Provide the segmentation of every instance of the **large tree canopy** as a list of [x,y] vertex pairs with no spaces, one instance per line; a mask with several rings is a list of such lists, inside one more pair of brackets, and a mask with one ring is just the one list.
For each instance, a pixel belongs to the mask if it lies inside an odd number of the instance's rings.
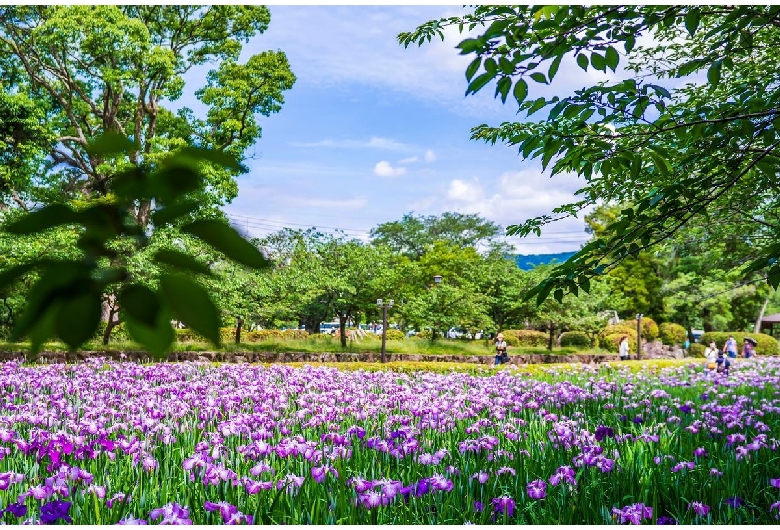
[[[252,56],[243,64],[238,62],[243,42],[266,29],[271,18],[267,8],[260,6],[9,6],[0,8],[0,105],[17,110],[0,118],[0,133],[34,117],[46,124],[46,130],[29,129],[30,140],[9,142],[0,137],[0,157],[26,148],[28,154],[47,140],[48,168],[30,167],[25,181],[19,174],[0,173],[0,195],[25,201],[41,199],[35,191],[48,193],[45,202],[80,197],[101,197],[109,192],[111,176],[128,167],[154,167],[175,149],[190,146],[224,151],[241,160],[246,149],[260,137],[261,129],[256,117],[280,111],[284,91],[291,88],[295,80],[283,51],[265,51]],[[207,83],[195,91],[196,97],[208,107],[204,118],[196,118],[191,110],[166,108],[183,94],[185,73],[194,67],[212,62],[219,64],[207,73]],[[230,200],[238,193],[234,178],[241,170],[212,167],[206,174],[208,188],[201,201],[215,206]],[[106,132],[132,138],[135,147],[117,160],[86,149],[92,140]],[[147,225],[151,209],[149,201],[139,201],[136,211],[137,222]],[[29,99],[11,100],[9,94],[27,94]]]
[[[475,56],[466,71],[468,95],[494,83],[496,96],[506,102],[511,94],[528,117],[542,111],[542,119],[474,127],[472,138],[515,145],[524,158],[538,159],[554,174],[574,173],[584,178],[578,201],[508,228],[508,233],[516,235],[540,234],[542,226],[604,202],[625,205],[616,220],[567,262],[557,267],[533,292],[540,302],[552,293],[559,300],[567,292],[588,291],[591,278],[616,266],[620,261],[663,242],[690,224],[708,226],[711,241],[741,240],[739,262],[749,264],[743,272],[761,271],[775,289],[780,281],[780,182],[778,175],[780,137],[777,126],[780,113],[780,6],[479,6],[466,15],[428,22],[398,38],[403,45],[431,40],[449,26],[478,33],[457,45],[462,54]],[[552,82],[564,60],[575,62],[582,70],[615,71],[622,65],[622,80],[585,86],[564,97],[543,97],[537,89]]]

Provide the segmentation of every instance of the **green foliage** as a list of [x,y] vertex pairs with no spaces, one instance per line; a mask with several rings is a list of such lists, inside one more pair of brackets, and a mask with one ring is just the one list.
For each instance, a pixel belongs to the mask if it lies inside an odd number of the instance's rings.
[[691,343],[688,352],[689,356],[697,358],[704,358],[705,356],[704,354],[706,347],[703,343]]
[[502,332],[508,345],[515,346],[544,347],[548,345],[549,334],[540,331],[520,329],[521,330],[505,330]]
[[386,340],[395,340],[393,341],[405,340],[405,334],[401,330],[395,329],[387,329],[385,333]]
[[748,337],[755,339],[758,343],[755,347],[755,353],[758,355],[780,355],[780,345],[776,339],[769,335],[761,333],[729,332],[707,332],[700,337],[699,343],[703,345],[708,345],[710,341],[715,340],[717,346],[721,351],[730,334],[733,335],[737,343],[739,352],[741,352],[744,339]]
[[615,353],[619,352],[619,347],[620,339],[624,336],[628,336],[629,348],[629,353],[632,358],[636,356],[637,348],[636,331],[633,335],[626,333],[609,333],[602,336],[599,341],[600,347],[610,352]]
[[591,347],[591,339],[588,334],[580,331],[570,331],[563,333],[560,337],[560,346],[565,347],[574,346],[572,347],[584,348]]
[[659,327],[659,337],[664,345],[683,345],[687,337],[687,330],[682,326],[675,323],[662,323]]
[[[220,316],[206,290],[191,277],[193,272],[210,272],[199,267],[193,269],[188,262],[168,263],[168,270],[161,275],[157,290],[132,280],[127,257],[113,249],[114,242],[131,242],[135,249],[143,249],[149,245],[148,233],[132,214],[135,202],[140,196],[153,200],[156,207],[153,213],[158,229],[179,220],[187,211],[187,194],[204,187],[204,179],[199,168],[202,163],[230,163],[229,158],[222,154],[188,148],[181,150],[156,170],[149,172],[132,170],[115,175],[111,181],[113,199],[78,209],[62,204],[50,205],[22,216],[4,227],[7,233],[21,235],[38,234],[59,226],[76,225],[82,229],[75,245],[81,250],[81,257],[67,260],[55,260],[39,257],[6,270],[0,275],[0,289],[5,289],[19,277],[33,270],[40,270],[40,277],[27,294],[27,307],[16,323],[11,340],[29,336],[32,351],[36,352],[43,343],[53,337],[59,337],[74,350],[94,335],[100,322],[103,293],[117,285],[122,317],[130,336],[158,357],[163,356],[175,338],[170,322],[173,316],[184,322],[216,345],[220,344]],[[115,136],[106,136],[94,143],[93,151],[100,156],[129,149],[128,140]],[[256,249],[241,239],[240,253],[256,266],[268,264],[267,259]],[[235,254],[230,240],[219,248]]]
[[654,341],[659,335],[659,327],[657,323],[651,318],[647,317],[643,317],[641,321],[642,333],[642,337],[649,342]]
[[[431,21],[398,36],[402,45],[421,44],[438,35],[442,40],[448,27],[475,32],[457,46],[469,59],[466,95],[494,88],[504,102],[511,91],[520,111],[541,118],[474,127],[471,138],[514,146],[525,159],[537,159],[552,175],[575,174],[584,180],[575,202],[557,207],[551,212],[507,228],[508,235],[526,236],[555,221],[578,215],[583,209],[605,203],[621,205],[619,214],[603,231],[526,295],[540,302],[552,295],[581,291],[594,278],[617,267],[628,258],[649,259],[641,253],[659,247],[689,227],[702,227],[704,245],[740,238],[750,244],[734,247],[728,254],[743,266],[738,272],[744,281],[756,281],[756,272],[775,288],[780,284],[780,245],[778,241],[780,198],[777,177],[780,141],[776,120],[780,93],[780,73],[776,68],[780,38],[776,6],[733,5],[707,11],[698,6],[664,6],[657,5],[571,6],[476,6],[463,15]],[[614,71],[622,64],[630,76],[586,85],[570,94],[552,96],[548,87],[563,60],[574,60],[583,70]],[[661,301],[653,292],[659,285],[630,285],[637,296],[637,312],[659,317],[663,308],[644,305]],[[706,69],[707,82],[685,82]],[[630,272],[629,278],[647,279]]]

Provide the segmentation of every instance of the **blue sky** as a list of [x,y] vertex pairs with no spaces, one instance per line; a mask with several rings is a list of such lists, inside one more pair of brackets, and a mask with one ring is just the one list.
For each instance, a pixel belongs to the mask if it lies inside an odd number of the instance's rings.
[[[464,97],[466,82],[464,72],[469,60],[453,48],[462,39],[455,30],[442,42],[406,49],[397,43],[396,35],[428,20],[459,13],[460,8],[443,6],[284,6],[270,6],[272,18],[268,31],[244,46],[245,57],[269,48],[285,51],[297,80],[280,113],[262,119],[263,137],[249,153],[251,171],[239,179],[239,196],[224,209],[235,223],[256,237],[285,228],[343,229],[347,235],[366,239],[370,229],[383,222],[398,220],[407,212],[426,215],[452,211],[475,213],[504,226],[549,212],[556,206],[573,199],[573,193],[583,183],[575,177],[542,175],[540,162],[522,160],[514,149],[499,145],[493,146],[469,140],[470,128],[481,123],[495,124],[515,118],[516,105],[495,100],[489,87],[476,96]],[[528,254],[576,250],[588,238],[581,219],[552,224],[539,238],[506,238],[518,252]],[[557,86],[573,88],[595,79],[594,74],[562,65]],[[187,83],[201,85],[204,71],[192,73]],[[197,108],[188,97],[184,104]]]

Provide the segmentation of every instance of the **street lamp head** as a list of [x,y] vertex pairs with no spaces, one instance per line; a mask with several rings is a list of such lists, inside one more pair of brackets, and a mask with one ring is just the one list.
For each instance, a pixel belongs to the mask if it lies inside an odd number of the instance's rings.
[[433,278],[435,284],[437,284],[441,283],[442,279],[442,276],[440,275],[434,275]]
[[377,299],[376,303],[377,307],[379,307],[381,308],[383,304],[383,299]]
[[388,303],[389,307],[393,307],[394,302],[395,301],[391,299]]

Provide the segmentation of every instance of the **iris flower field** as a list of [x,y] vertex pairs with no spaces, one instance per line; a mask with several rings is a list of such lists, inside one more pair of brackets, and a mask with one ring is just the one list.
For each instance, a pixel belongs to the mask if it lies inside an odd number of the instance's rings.
[[312,366],[112,363],[96,360],[74,365],[23,366],[17,363],[0,364],[0,506],[3,522],[11,524],[507,524],[776,524],[780,509],[780,358],[737,361],[727,377],[704,371],[700,363],[663,368],[640,364],[548,369],[536,375],[505,369],[484,374],[347,370]]

